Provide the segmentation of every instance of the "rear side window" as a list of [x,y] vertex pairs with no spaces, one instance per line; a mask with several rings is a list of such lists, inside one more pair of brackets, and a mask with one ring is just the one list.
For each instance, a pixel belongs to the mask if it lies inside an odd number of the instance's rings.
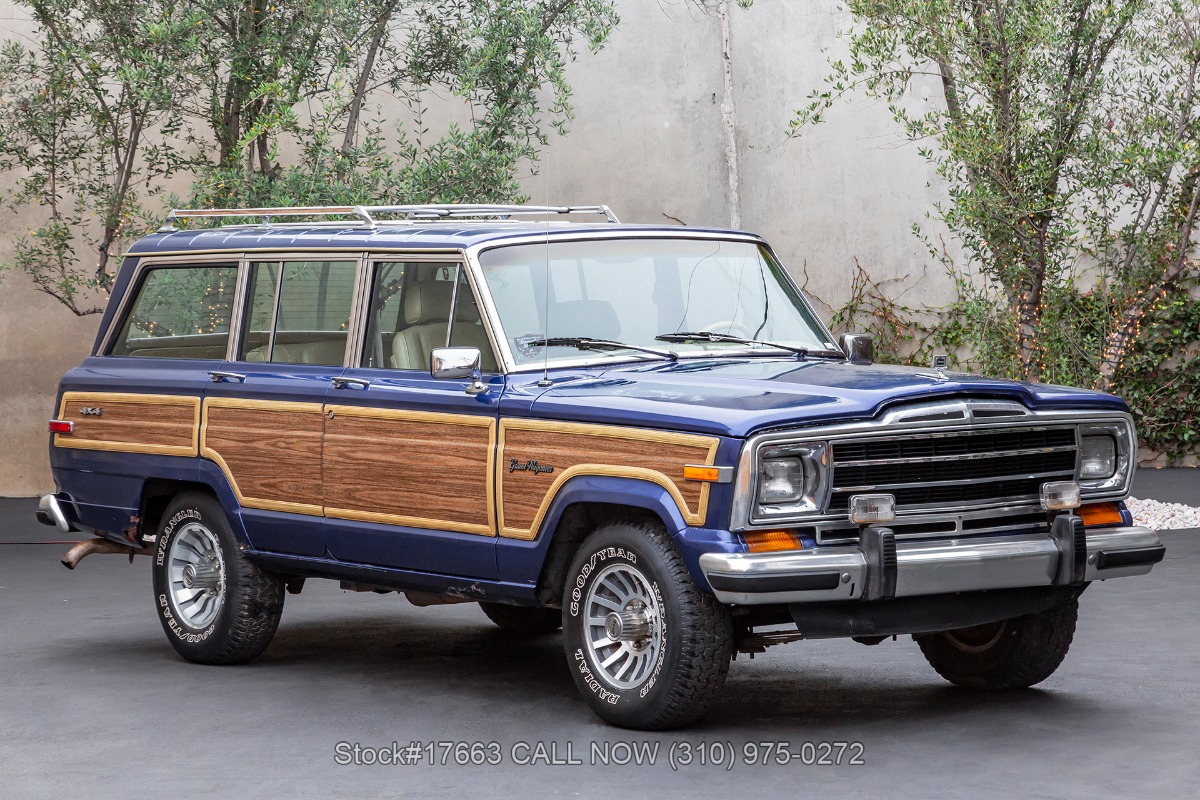
[[139,287],[135,300],[128,308],[109,354],[121,356],[224,360],[229,335],[237,273],[236,265],[209,265],[205,266],[165,267],[148,270]]
[[342,364],[348,340],[348,327],[353,300],[357,261],[286,261],[281,262],[260,262],[251,264],[247,297],[247,326],[238,359],[243,361],[337,366]]

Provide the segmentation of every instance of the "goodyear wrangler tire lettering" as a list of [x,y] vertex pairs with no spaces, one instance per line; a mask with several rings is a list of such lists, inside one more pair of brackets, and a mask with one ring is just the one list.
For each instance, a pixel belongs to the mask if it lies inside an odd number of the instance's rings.
[[633,729],[654,730],[686,725],[704,714],[718,694],[729,669],[733,640],[731,612],[695,585],[671,539],[662,528],[630,523],[610,523],[597,528],[581,545],[565,581],[563,611],[564,649],[578,690],[595,713],[609,723]]
[[192,662],[208,664],[229,664],[246,662],[261,653],[272,639],[282,613],[284,584],[280,577],[257,567],[243,556],[221,506],[209,495],[185,492],[174,499],[164,514],[158,532],[153,575],[156,605],[165,634],[178,653]]

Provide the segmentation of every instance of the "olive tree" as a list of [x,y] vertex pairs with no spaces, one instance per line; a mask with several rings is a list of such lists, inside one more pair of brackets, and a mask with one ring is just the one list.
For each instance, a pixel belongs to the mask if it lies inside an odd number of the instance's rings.
[[[886,101],[896,122],[945,180],[950,198],[931,212],[959,241],[966,263],[953,263],[942,248],[931,248],[953,271],[963,295],[955,307],[955,331],[985,371],[1033,380],[1059,380],[1108,388],[1120,382],[1121,363],[1145,318],[1167,295],[1184,293],[1196,273],[1194,246],[1200,170],[1200,111],[1195,92],[1200,53],[1200,18],[1195,0],[846,0],[856,25],[848,33],[849,59],[832,62],[827,86],[812,93],[791,124],[793,135],[821,119],[839,97],[858,91]],[[924,81],[941,90],[927,107],[911,101],[913,81]]]
[[0,170],[16,174],[16,183],[7,201],[15,208],[38,208],[36,228],[16,240],[14,257],[4,267],[29,274],[37,288],[61,301],[77,315],[96,313],[102,309],[87,302],[93,288],[107,289],[112,277],[112,256],[137,223],[149,182],[180,167],[182,153],[166,143],[183,125],[177,98],[189,90],[188,76],[203,21],[185,1],[139,2],[116,0],[29,0],[24,3],[39,28],[33,48],[10,39],[0,52]]
[[[258,205],[508,200],[518,198],[520,170],[532,168],[550,130],[564,130],[572,114],[565,68],[581,45],[593,50],[602,46],[619,20],[609,0],[232,0],[20,0],[37,25],[31,42],[9,40],[0,53],[0,169],[16,178],[7,204],[38,219],[0,271],[19,271],[78,315],[100,312],[94,290],[108,290],[120,244],[140,234],[165,205],[165,179],[182,174],[191,184],[185,204]],[[430,135],[423,119],[433,94],[463,99],[470,121]],[[383,99],[398,98],[411,112],[406,120],[387,119]]]

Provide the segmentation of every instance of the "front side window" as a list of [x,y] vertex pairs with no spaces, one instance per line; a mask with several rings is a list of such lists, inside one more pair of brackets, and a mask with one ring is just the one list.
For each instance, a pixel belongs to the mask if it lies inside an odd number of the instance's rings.
[[251,263],[247,296],[246,331],[240,347],[239,361],[336,366],[342,364],[346,350],[357,266],[357,261],[282,261]]
[[587,240],[499,247],[480,253],[479,262],[516,365],[631,354],[635,351],[583,351],[567,346],[540,347],[538,339],[568,338],[607,339],[641,347],[676,350],[681,356],[731,352],[735,348],[778,355],[781,350],[731,342],[663,342],[658,336],[703,332],[815,350],[835,347],[780,265],[758,244],[747,241],[670,239]]
[[232,265],[191,266],[154,268],[148,271],[139,286],[136,298],[129,307],[115,341],[109,351],[110,355],[125,356],[223,360],[225,356],[232,314],[237,268]]
[[450,346],[470,346],[480,350],[482,372],[495,371],[496,362],[474,297],[462,266],[456,263],[381,262],[373,265],[371,301],[361,366],[368,367],[429,371],[432,349]]

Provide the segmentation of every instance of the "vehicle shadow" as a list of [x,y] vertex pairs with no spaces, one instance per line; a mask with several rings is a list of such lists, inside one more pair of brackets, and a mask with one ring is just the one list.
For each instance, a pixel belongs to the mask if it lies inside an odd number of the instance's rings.
[[[598,723],[580,701],[557,635],[517,636],[497,628],[483,618],[456,611],[451,625],[436,613],[413,616],[361,616],[335,622],[327,620],[284,623],[267,651],[252,663],[237,667],[205,667],[184,663],[162,638],[88,643],[90,657],[161,665],[174,675],[190,674],[189,680],[221,683],[229,669],[237,673],[239,682],[263,683],[263,690],[287,691],[287,686],[335,685],[369,691],[380,703],[381,712],[416,692],[448,707],[486,705],[493,714],[519,719],[531,713],[557,715],[562,722]],[[831,737],[842,731],[861,736],[864,727],[896,733],[927,723],[969,718],[971,724],[1069,714],[1077,721],[1102,710],[1093,697],[1033,689],[1013,692],[982,692],[949,686],[924,665],[899,652],[858,660],[857,645],[832,653],[811,650],[812,661],[799,649],[783,657],[760,656],[752,661],[742,656],[734,663],[720,700],[707,718],[688,729],[690,733],[744,730],[747,737],[771,730]],[[822,647],[816,641],[790,647]]]

